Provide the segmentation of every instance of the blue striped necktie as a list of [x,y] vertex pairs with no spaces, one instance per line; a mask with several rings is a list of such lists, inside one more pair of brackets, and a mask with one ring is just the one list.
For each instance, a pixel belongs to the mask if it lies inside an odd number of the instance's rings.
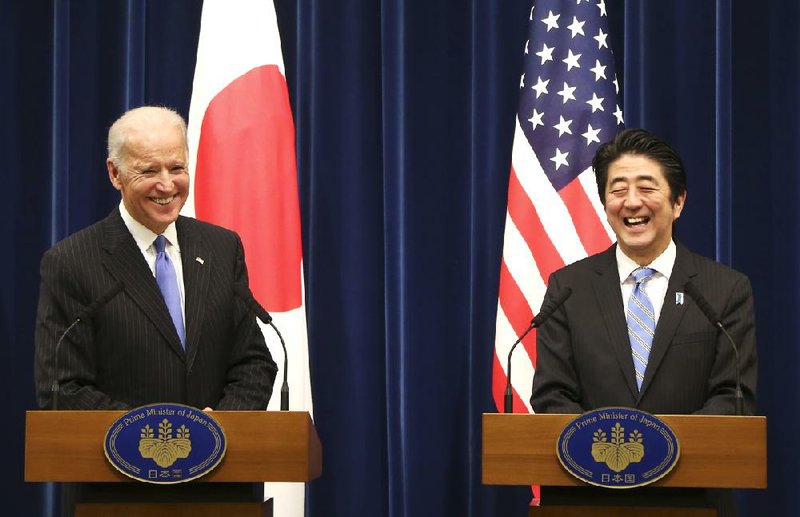
[[642,383],[652,344],[656,325],[653,305],[643,288],[643,284],[655,275],[655,270],[651,268],[640,268],[631,273],[636,283],[628,302],[627,317],[628,330],[636,376],[637,385],[640,390]]
[[163,235],[158,235],[154,242],[156,253],[156,281],[162,293],[172,320],[176,329],[182,345],[185,350],[185,333],[180,296],[178,285],[176,272],[172,263],[165,251],[166,239]]

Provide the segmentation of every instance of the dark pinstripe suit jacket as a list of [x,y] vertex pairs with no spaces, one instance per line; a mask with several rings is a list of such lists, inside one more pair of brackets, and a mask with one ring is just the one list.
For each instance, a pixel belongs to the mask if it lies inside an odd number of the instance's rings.
[[614,247],[562,269],[551,275],[547,297],[569,286],[573,295],[537,332],[537,361],[531,402],[535,411],[546,413],[578,413],[606,406],[625,406],[660,414],[734,414],[734,354],[728,341],[707,319],[692,299],[686,294],[682,304],[676,303],[676,296],[690,279],[720,316],[739,348],[745,414],[752,414],[755,409],[755,393],[757,372],[754,309],[750,283],[747,277],[725,266],[693,253],[678,243],[676,259],[657,327],[641,391],[637,390]]
[[[248,281],[241,242],[234,232],[189,218],[179,217],[176,224],[181,251],[185,290],[186,352],[182,347],[160,291],[140,251],[116,208],[109,217],[65,239],[46,252],[41,261],[41,283],[35,341],[35,375],[39,405],[44,408],[52,405],[51,386],[56,374],[60,380],[59,409],[119,409],[157,402],[173,402],[225,410],[266,408],[277,370],[253,316],[234,293],[234,283]],[[62,344],[58,359],[58,372],[54,372],[54,347],[58,338],[80,311],[121,280],[126,287],[88,320],[74,327]]]

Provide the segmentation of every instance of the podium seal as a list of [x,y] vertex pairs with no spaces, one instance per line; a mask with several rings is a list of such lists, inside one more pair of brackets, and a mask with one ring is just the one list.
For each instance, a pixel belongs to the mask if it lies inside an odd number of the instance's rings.
[[214,469],[223,458],[226,450],[226,442],[223,430],[210,414],[193,407],[177,404],[151,404],[134,409],[123,415],[110,426],[104,439],[104,449],[106,457],[115,468],[127,476],[139,481],[158,484],[171,484],[184,482],[199,478]]
[[638,487],[652,483],[669,473],[678,461],[680,450],[676,435],[662,420],[648,413],[633,409],[610,407],[584,413],[567,424],[560,434],[557,444],[557,456],[562,465],[570,474],[587,483],[608,488],[623,489]]

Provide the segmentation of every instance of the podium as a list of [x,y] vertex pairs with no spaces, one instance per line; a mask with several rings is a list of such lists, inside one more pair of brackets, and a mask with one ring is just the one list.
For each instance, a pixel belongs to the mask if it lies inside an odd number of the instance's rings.
[[[674,430],[679,443],[680,457],[672,472],[647,487],[716,488],[767,488],[767,422],[764,416],[656,415]],[[558,437],[562,429],[578,415],[549,414],[484,414],[482,424],[482,481],[486,485],[589,486],[568,473],[561,465],[556,454]],[[531,510],[531,515],[628,515],[624,507],[577,506],[541,507]],[[631,510],[630,515],[674,515],[669,508],[637,508]],[[679,515],[715,515],[716,511],[700,509],[695,513],[681,507]]]
[[[202,484],[210,489],[214,483],[233,482],[308,482],[320,476],[322,471],[320,441],[308,412],[214,411],[213,416],[222,427],[226,436],[227,448],[225,456],[215,470],[198,479],[180,485]],[[25,482],[61,482],[121,483],[141,488],[145,487],[154,492],[165,487],[135,482],[115,469],[105,458],[103,443],[107,429],[125,411],[28,411],[26,415]],[[75,517],[90,517],[95,515],[134,516],[181,516],[202,517],[214,515],[237,516],[269,516],[271,504],[258,502],[224,501],[205,502],[172,500],[159,502],[118,502],[77,504]]]

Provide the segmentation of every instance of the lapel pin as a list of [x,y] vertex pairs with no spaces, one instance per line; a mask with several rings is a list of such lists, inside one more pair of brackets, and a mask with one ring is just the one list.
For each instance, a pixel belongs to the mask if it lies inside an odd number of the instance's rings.
[[195,259],[199,264],[203,265],[205,260],[200,257],[196,257]]
[[684,293],[682,292],[676,292],[675,303],[677,305],[683,305],[684,301]]

